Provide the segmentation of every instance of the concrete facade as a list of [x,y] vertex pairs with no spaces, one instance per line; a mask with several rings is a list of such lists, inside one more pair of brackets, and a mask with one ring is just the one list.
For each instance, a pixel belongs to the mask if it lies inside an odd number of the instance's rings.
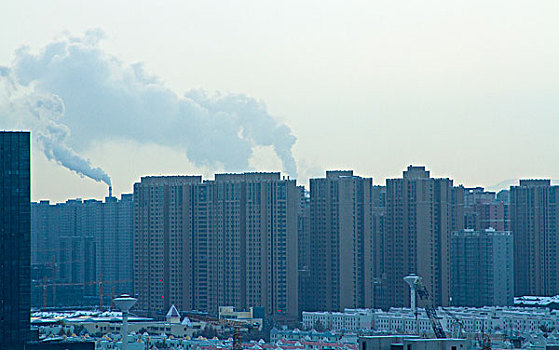
[[385,225],[387,212],[386,201],[386,186],[373,186],[372,193],[372,230],[371,249],[372,253],[369,258],[373,269],[372,276],[372,307],[378,308],[387,306],[386,298],[384,294],[386,290],[386,285],[387,277],[386,273],[384,241],[385,241]]
[[[542,326],[558,328],[559,324],[559,313],[555,310],[536,308],[508,307],[489,307],[477,308],[455,307],[437,308],[437,314],[446,333],[450,336],[458,336],[461,328],[464,335],[473,334],[503,332],[507,334],[543,334]],[[374,329],[382,332],[395,333],[415,334],[415,317],[409,308],[392,308],[387,312],[379,311],[374,314]],[[428,318],[423,309],[419,309],[419,328],[420,334],[432,335],[432,329]],[[461,325],[455,321],[460,320]]]
[[298,222],[298,267],[299,289],[299,312],[309,310],[313,307],[311,275],[311,245],[310,200],[310,192],[306,190],[303,186],[298,186],[299,202],[297,218]]
[[510,226],[510,221],[508,215],[509,206],[507,202],[496,198],[495,192],[489,192],[480,187],[475,188],[466,188],[464,198],[464,213],[465,217],[464,228],[468,229],[481,230],[492,228],[498,231],[508,231]]
[[510,210],[511,228],[514,238],[515,284],[515,295],[519,296],[528,295],[549,296],[556,295],[559,288],[559,270],[557,264],[559,253],[559,186],[551,186],[550,180],[520,180],[519,186],[510,186]]
[[409,288],[402,278],[412,273],[422,277],[435,305],[450,305],[450,239],[452,231],[463,228],[464,224],[463,206],[464,202],[464,187],[455,187],[452,180],[447,178],[431,178],[425,167],[409,166],[402,178],[386,180],[386,214],[384,218],[384,235],[382,245],[384,261],[384,269],[380,272],[386,277],[382,280],[384,292],[384,307],[409,305]]
[[[480,308],[464,307],[438,307],[436,313],[448,337],[459,337],[484,333],[492,334],[496,333],[515,334],[544,334],[543,329],[557,329],[559,325],[559,311],[542,308],[507,307],[484,307]],[[333,332],[370,331],[379,332],[383,334],[401,334],[416,335],[417,324],[420,336],[434,336],[431,324],[424,309],[419,308],[417,323],[414,313],[408,308],[390,308],[387,312],[379,309],[366,309],[356,310],[348,309],[338,313],[322,312],[303,312],[303,324],[305,328],[313,329],[319,320],[324,328]]]
[[168,177],[143,177],[140,183],[134,184],[134,287],[138,300],[136,308],[161,313],[166,312],[174,303],[180,311],[193,309],[192,290],[192,199],[195,185],[201,183],[201,176],[172,176]]
[[69,200],[64,203],[52,204],[47,201],[32,204],[32,242],[31,257],[33,269],[33,306],[43,306],[43,288],[46,288],[46,306],[69,306],[98,304],[101,284],[103,285],[104,303],[109,303],[112,295],[118,295],[133,292],[132,243],[133,237],[133,198],[131,194],[123,194],[120,200],[114,197],[106,197],[104,202],[96,200]]
[[311,257],[311,288],[313,305],[311,309],[316,310],[337,311],[345,308],[368,307],[372,305],[372,277],[373,272],[372,259],[372,179],[355,176],[352,171],[327,171],[325,178],[310,179]]
[[374,316],[375,310],[369,309],[346,309],[342,312],[302,312],[302,322],[305,328],[310,329],[315,329],[319,323],[324,329],[334,331],[353,331],[373,329],[374,322]]
[[201,177],[147,177],[135,185],[135,287],[139,294],[138,308],[159,313],[174,304],[181,310],[202,310],[217,315],[219,305],[230,305],[240,309],[263,306],[267,316],[296,318],[298,313],[297,246],[297,214],[298,198],[295,180],[280,179],[280,173],[246,173],[242,174],[215,174],[215,180],[202,182]]

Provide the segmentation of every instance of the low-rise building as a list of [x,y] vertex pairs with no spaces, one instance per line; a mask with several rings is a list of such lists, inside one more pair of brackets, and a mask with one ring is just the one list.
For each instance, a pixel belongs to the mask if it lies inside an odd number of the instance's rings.
[[397,335],[393,336],[365,336],[359,338],[359,350],[465,350],[469,348],[468,341],[464,339],[430,339],[420,338],[416,336],[402,335]]
[[533,307],[555,309],[559,309],[559,294],[554,296],[523,296],[514,298],[514,306],[523,307]]
[[319,332],[315,330],[309,330],[289,329],[285,328],[281,329],[273,328],[270,332],[270,341],[273,343],[284,342],[317,342],[319,341],[329,343],[337,342],[349,344],[357,344],[358,334],[351,332],[343,332],[345,333],[330,331]]
[[218,315],[219,319],[223,319],[239,321],[244,322],[251,325],[257,325],[259,329],[261,329],[265,315],[265,311],[263,307],[251,307],[247,310],[238,310],[233,306],[220,306],[218,311]]
[[[550,329],[559,329],[559,311],[542,308],[502,307],[484,307],[478,308],[456,307],[439,307],[436,311],[444,330],[450,336],[487,333],[499,333],[515,335],[522,334],[541,334]],[[392,308],[387,311],[375,309],[353,310],[347,309],[342,313],[314,312],[303,312],[303,325],[309,329],[316,329],[319,324],[326,330],[343,331],[372,330],[384,334],[416,334],[418,329],[420,335],[431,336],[433,332],[430,322],[424,309],[419,308],[417,318],[409,308]]]
[[[79,336],[87,334],[91,336],[100,336],[108,334],[120,334],[122,331],[122,312],[78,311],[76,312],[37,312],[32,314],[31,320],[31,324],[39,328],[39,333],[51,337],[55,337],[63,334],[68,335],[75,334]],[[165,321],[156,321],[150,318],[130,316],[128,326],[128,332],[155,334],[164,334],[175,337],[191,337],[196,333],[202,330],[206,327],[207,322],[191,322],[186,316],[180,323],[175,320]]]
[[367,309],[345,309],[344,312],[302,312],[303,324],[305,327],[311,329],[322,328],[335,331],[352,331],[372,329],[373,323],[373,316],[375,312],[379,312],[381,310]]

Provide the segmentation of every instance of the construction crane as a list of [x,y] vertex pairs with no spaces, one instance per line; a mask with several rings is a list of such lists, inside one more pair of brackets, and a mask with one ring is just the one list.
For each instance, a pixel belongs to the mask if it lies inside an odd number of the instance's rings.
[[436,338],[447,338],[446,333],[445,333],[438,317],[429,293],[426,287],[423,283],[421,278],[416,278],[414,282],[414,288],[419,298],[425,302],[425,309]]
[[223,319],[214,317],[207,315],[202,315],[195,313],[187,313],[189,319],[193,320],[206,322],[211,324],[229,327],[233,328],[233,335],[232,350],[242,350],[242,341],[241,328],[251,328],[252,324],[244,322],[227,319]]

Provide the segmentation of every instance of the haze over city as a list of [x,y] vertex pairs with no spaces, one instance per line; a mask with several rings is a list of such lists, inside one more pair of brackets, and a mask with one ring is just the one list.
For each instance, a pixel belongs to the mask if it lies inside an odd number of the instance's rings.
[[254,0],[73,2],[20,0],[3,3],[0,12],[0,344],[0,350],[138,350],[142,349],[209,350],[426,350],[559,349],[559,23],[559,1],[505,1],[270,1]]
[[[371,176],[378,185],[388,177],[396,177],[410,164],[426,164],[435,176],[448,177],[467,186],[491,186],[512,178],[559,178],[557,98],[559,49],[556,44],[559,25],[556,20],[559,7],[556,1],[489,3],[480,1],[456,2],[286,2],[239,1],[140,3],[130,1],[83,4],[52,1],[39,2],[19,1],[6,4],[0,16],[0,128],[33,130],[32,199],[102,198],[108,189],[103,179],[111,178],[115,193],[132,192],[132,184],[147,174],[200,174],[206,177],[221,171],[282,171],[306,185],[308,177],[322,176],[325,169],[354,169],[358,175]],[[67,167],[83,173],[84,165],[95,179],[78,176]]]

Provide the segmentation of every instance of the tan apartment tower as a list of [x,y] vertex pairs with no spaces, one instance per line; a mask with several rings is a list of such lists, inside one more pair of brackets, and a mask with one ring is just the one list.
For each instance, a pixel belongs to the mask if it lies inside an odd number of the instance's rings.
[[351,170],[327,171],[325,178],[310,179],[310,257],[311,291],[313,304],[309,308],[322,311],[340,311],[346,308],[372,307],[372,266],[373,262],[371,237],[372,231],[372,179],[355,176]]
[[559,270],[557,264],[559,256],[559,237],[558,233],[559,227],[559,186],[551,186],[551,180],[520,180],[519,186],[510,186],[510,226],[514,239],[514,277],[515,283],[514,290],[516,296],[533,295],[553,296],[558,294],[559,288]]
[[[142,178],[142,182],[135,185],[135,193],[148,195],[154,199],[139,199],[136,219],[136,290],[139,294],[139,304],[152,312],[164,310],[174,304],[181,310],[202,310],[216,315],[220,306],[233,306],[238,309],[263,306],[269,317],[296,319],[298,313],[297,250],[297,216],[298,196],[295,180],[281,179],[279,173],[245,173],[241,174],[215,174],[215,180],[201,182],[201,177],[157,178]],[[158,182],[164,187],[170,180],[173,185],[162,195],[148,189]],[[141,288],[156,288],[145,296],[150,300],[143,305]],[[143,227],[149,222],[154,237],[146,238]],[[149,284],[140,285],[147,275],[152,276]],[[152,201],[154,208],[143,208]],[[146,265],[143,260],[151,262]]]
[[464,200],[464,187],[455,187],[452,180],[447,178],[431,178],[425,167],[409,166],[401,178],[386,180],[386,213],[384,218],[383,259],[384,266],[382,286],[385,306],[409,306],[409,287],[402,281],[405,276],[415,274],[423,277],[423,281],[430,292],[434,303],[443,306],[449,305],[450,293],[450,254],[451,232],[462,229],[464,224],[463,204]]
[[195,304],[192,293],[193,286],[192,281],[192,238],[195,233],[193,229],[193,206],[192,199],[196,186],[200,184],[203,179],[199,176],[168,176],[164,177],[142,177],[141,182],[134,185],[134,288],[138,301],[135,307],[149,312],[151,314],[168,310],[172,304],[181,310],[191,310]]
[[266,315],[278,319],[296,319],[298,315],[298,267],[297,254],[298,250],[297,219],[297,211],[299,204],[299,194],[295,180],[280,177],[280,173],[246,173],[242,174],[216,174],[214,182],[207,182],[217,189],[218,197],[215,202],[219,210],[212,220],[220,226],[223,238],[217,238],[224,243],[222,252],[224,274],[224,281],[231,281],[224,284],[223,297],[225,301],[220,305],[232,305],[239,309],[261,306],[265,309]]

